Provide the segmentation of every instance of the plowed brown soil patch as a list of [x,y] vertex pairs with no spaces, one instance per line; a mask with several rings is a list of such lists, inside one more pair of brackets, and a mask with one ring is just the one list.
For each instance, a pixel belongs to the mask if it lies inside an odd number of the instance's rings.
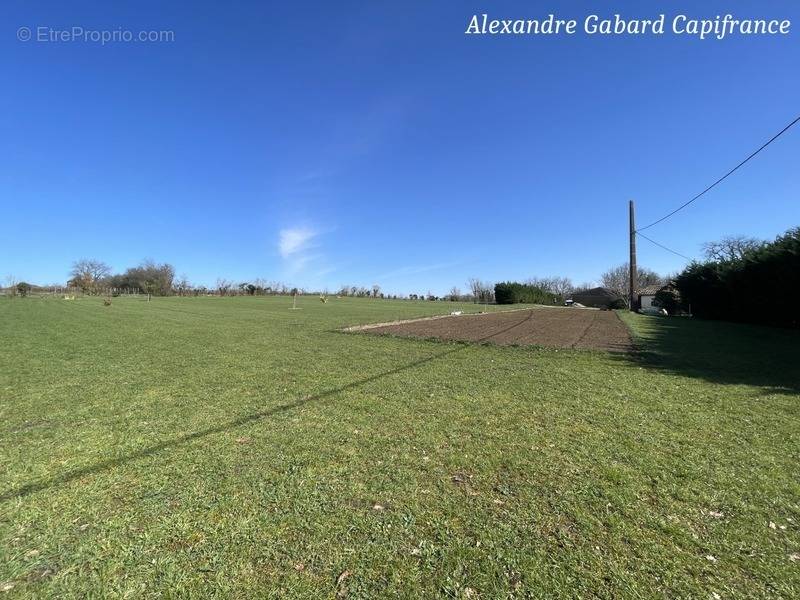
[[431,320],[423,320],[369,328],[367,334],[388,334],[408,337],[493,343],[501,345],[534,345],[563,348],[595,349],[620,352],[632,350],[632,341],[628,330],[615,313],[610,311],[588,310],[573,308],[543,308],[526,310],[474,315],[463,315]]

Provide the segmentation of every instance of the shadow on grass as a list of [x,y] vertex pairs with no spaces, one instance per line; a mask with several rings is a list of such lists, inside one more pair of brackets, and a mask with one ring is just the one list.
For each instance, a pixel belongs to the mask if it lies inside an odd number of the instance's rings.
[[752,325],[678,317],[664,318],[624,313],[620,317],[631,329],[638,348],[636,353],[617,357],[621,360],[633,360],[643,367],[724,384],[741,384],[759,386],[775,392],[799,394],[800,390],[800,331]]
[[[470,346],[460,345],[435,354],[377,374],[365,377],[344,385],[267,409],[246,415],[219,425],[184,435],[149,446],[124,456],[103,461],[53,477],[47,480],[29,483],[0,495],[0,502],[22,497],[120,466],[136,460],[148,457],[164,450],[180,446],[208,436],[228,431],[285,412],[313,403],[323,401],[334,395],[351,390],[396,374],[413,369],[455,353],[464,351]],[[480,341],[487,341],[521,325],[531,318],[530,314],[520,321],[501,331],[492,334]]]

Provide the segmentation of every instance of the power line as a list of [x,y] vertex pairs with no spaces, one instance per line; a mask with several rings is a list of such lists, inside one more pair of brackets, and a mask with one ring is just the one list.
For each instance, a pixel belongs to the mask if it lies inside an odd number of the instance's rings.
[[637,230],[636,234],[650,242],[655,245],[665,250],[685,259],[689,261],[694,260],[674,250],[663,245],[662,244],[651,239],[638,231]]
[[649,228],[669,218],[698,199],[720,183],[757,155],[779,137],[793,126],[800,121],[800,115],[759,148],[720,178],[694,197],[663,217],[637,230],[639,232]]

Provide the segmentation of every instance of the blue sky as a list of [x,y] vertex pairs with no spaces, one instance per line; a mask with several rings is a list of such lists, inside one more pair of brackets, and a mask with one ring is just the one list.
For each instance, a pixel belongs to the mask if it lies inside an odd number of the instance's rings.
[[[796,1],[752,2],[409,1],[315,2],[110,2],[6,0],[2,6],[0,122],[0,195],[3,236],[0,273],[40,283],[64,281],[73,259],[100,258],[119,271],[146,258],[169,262],[196,283],[213,284],[218,276],[239,281],[259,277],[314,288],[377,283],[390,292],[443,292],[473,276],[492,281],[562,274],[578,282],[596,280],[602,271],[627,259],[627,200],[636,199],[639,223],[651,222],[703,189],[800,113],[800,6]],[[646,234],[688,256],[697,256],[702,242],[740,233],[769,239],[800,222],[800,125],[696,204]],[[671,36],[478,37],[463,34],[472,13],[506,18],[583,17],[593,13],[640,18],[683,13],[705,19],[726,11],[742,18],[789,18],[796,32],[780,37],[732,37],[721,41]],[[173,43],[22,42],[17,39],[18,27],[173,30]],[[679,271],[685,261],[641,240],[639,263],[662,272]]]

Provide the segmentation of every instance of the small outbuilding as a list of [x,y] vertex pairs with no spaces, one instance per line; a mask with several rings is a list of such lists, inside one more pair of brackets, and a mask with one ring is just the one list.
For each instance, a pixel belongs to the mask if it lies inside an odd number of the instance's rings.
[[639,308],[645,309],[646,308],[650,308],[654,306],[653,302],[657,293],[666,286],[659,285],[652,285],[646,286],[637,291]]
[[[673,281],[665,285],[656,285],[646,286],[637,291],[638,304],[640,309],[655,308],[664,308],[671,314],[681,314],[688,313],[688,309],[684,308],[678,289]],[[662,294],[657,303],[656,296],[660,293]]]

